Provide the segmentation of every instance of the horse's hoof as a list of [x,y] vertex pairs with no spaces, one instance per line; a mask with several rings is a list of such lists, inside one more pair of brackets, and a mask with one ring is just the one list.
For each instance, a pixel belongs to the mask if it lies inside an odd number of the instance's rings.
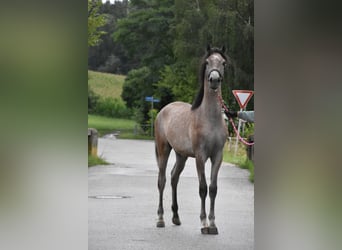
[[179,218],[177,217],[176,217],[172,218],[172,220],[173,224],[178,226],[181,225],[181,222]]
[[213,235],[217,235],[218,234],[218,230],[217,227],[209,227],[208,230],[209,230],[209,234]]
[[208,227],[204,227],[202,228],[201,229],[201,233],[204,234],[209,234],[209,228]]
[[218,231],[216,227],[205,227],[201,228],[201,233],[204,234],[217,235],[218,233]]
[[165,227],[165,222],[161,220],[159,220],[156,225],[158,228]]

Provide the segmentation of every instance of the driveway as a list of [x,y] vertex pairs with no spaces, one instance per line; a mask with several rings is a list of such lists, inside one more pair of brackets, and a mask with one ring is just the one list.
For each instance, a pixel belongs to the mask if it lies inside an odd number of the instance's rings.
[[[112,164],[91,167],[88,171],[88,185],[89,189],[88,208],[88,250],[128,250],[133,249],[160,250],[201,249],[240,250],[254,249],[254,185],[248,181],[249,172],[227,163],[223,163],[219,173],[215,212],[216,212],[216,223],[219,231],[219,235],[202,235],[200,231],[201,225],[199,217],[200,209],[200,199],[198,191],[198,181],[194,158],[189,158],[178,183],[178,197],[179,213],[182,225],[176,226],[172,225],[170,173],[175,160],[175,154],[171,153],[167,169],[167,181],[164,193],[164,210],[165,228],[156,228],[158,197],[157,178],[158,170],[155,158],[154,141],[109,139],[100,138],[98,144],[98,154]],[[206,167],[206,176],[210,177],[210,165],[208,160]],[[209,197],[207,197],[207,214],[209,206]],[[210,181],[207,177],[208,185]]]

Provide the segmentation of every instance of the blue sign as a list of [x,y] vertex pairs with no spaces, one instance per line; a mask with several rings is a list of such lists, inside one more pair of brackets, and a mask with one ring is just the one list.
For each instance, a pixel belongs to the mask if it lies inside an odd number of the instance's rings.
[[155,98],[152,97],[154,96],[146,96],[145,99],[145,101],[152,102],[152,101],[155,102],[160,102],[160,100]]

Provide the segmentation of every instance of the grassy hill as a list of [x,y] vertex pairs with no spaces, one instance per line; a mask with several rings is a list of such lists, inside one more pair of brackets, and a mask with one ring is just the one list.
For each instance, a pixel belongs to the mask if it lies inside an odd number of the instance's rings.
[[[145,135],[135,134],[135,132],[139,133],[141,132],[136,131],[136,122],[130,119],[118,118],[121,116],[113,117],[108,117],[104,116],[104,110],[110,110],[109,114],[120,106],[120,110],[126,111],[122,108],[125,107],[124,101],[121,99],[122,87],[126,76],[121,75],[117,75],[108,73],[97,72],[88,70],[88,84],[90,88],[94,93],[100,97],[100,104],[98,100],[97,108],[102,106],[101,110],[96,110],[101,113],[92,114],[88,114],[88,127],[96,128],[101,136],[116,131],[120,131],[120,138],[149,138]],[[120,102],[111,102],[104,99],[108,97],[112,99],[116,99]]]
[[93,91],[98,95],[104,98],[109,97],[116,98],[120,100],[121,100],[121,96],[123,83],[126,76],[107,73],[97,72],[88,70],[88,84]]

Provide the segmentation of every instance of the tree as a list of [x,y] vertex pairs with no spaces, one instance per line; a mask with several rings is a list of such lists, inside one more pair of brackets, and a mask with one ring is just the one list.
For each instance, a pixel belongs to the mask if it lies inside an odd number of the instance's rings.
[[147,67],[142,67],[138,69],[131,70],[128,74],[123,85],[123,88],[121,96],[126,103],[127,107],[134,109],[138,111],[137,117],[137,121],[141,124],[145,123],[149,119],[148,114],[150,107],[149,103],[145,102],[145,97],[153,95],[153,87],[151,83],[151,70]]
[[119,19],[125,18],[127,16],[128,2],[127,0],[123,0],[121,1],[115,1],[113,5],[108,1],[100,6],[98,13],[105,15],[107,21],[105,25],[99,28],[100,31],[104,31],[107,33],[101,36],[101,43],[96,46],[88,47],[88,68],[92,70],[126,75],[131,68],[132,70],[132,65],[125,54],[122,44],[113,40],[113,34],[116,29],[117,21]]
[[[107,24],[97,30],[109,32],[102,37],[103,41],[100,45],[89,49],[89,64],[93,69],[125,74],[128,73],[122,96],[128,106],[141,110],[140,117],[148,118],[149,105],[144,101],[144,97],[153,95],[162,101],[155,106],[159,108],[173,101],[179,100],[191,103],[198,88],[198,75],[200,59],[203,55],[208,44],[218,47],[225,46],[231,62],[227,70],[222,87],[223,97],[232,109],[237,109],[238,105],[231,91],[233,89],[254,89],[254,9],[253,0],[198,0],[194,1],[172,0],[125,0],[115,2],[115,4],[104,3],[99,10],[99,14],[106,14],[109,18]],[[253,109],[253,98],[248,105],[249,109]]]
[[98,44],[99,44],[101,35],[107,33],[103,31],[99,31],[98,28],[106,24],[106,19],[104,15],[103,14],[99,14],[99,9],[102,4],[100,0],[88,0],[88,46],[94,46]]
[[129,12],[128,17],[118,20],[114,36],[114,41],[121,44],[125,50],[127,58],[131,61],[136,69],[132,69],[125,80],[124,87],[122,94],[122,98],[126,101],[127,105],[137,109],[143,114],[138,117],[143,117],[140,123],[145,123],[148,119],[149,104],[144,101],[145,96],[150,96],[154,94],[156,88],[155,84],[160,80],[160,75],[163,68],[166,65],[172,64],[174,61],[172,46],[173,37],[170,31],[174,19],[173,12],[173,0],[167,0],[155,1],[149,0],[132,0],[129,6]]
[[[196,89],[198,80],[197,75],[198,71],[199,59],[203,54],[203,50],[207,44],[214,46],[220,47],[224,45],[227,49],[227,53],[231,62],[228,68],[222,88],[223,97],[232,105],[237,108],[237,104],[231,92],[232,89],[253,89],[254,77],[254,13],[253,0],[205,0],[189,1],[175,0],[175,11],[173,51],[176,58],[176,64],[182,64],[187,75],[192,75],[193,82],[189,81],[192,89]],[[179,81],[173,84],[183,84],[184,81]],[[253,101],[249,106],[253,108]],[[174,85],[172,88],[177,89]]]
[[173,19],[173,14],[172,1],[168,0],[160,1],[136,0],[130,2],[129,15],[125,18],[118,20],[115,32],[114,33],[114,40],[123,46],[129,59],[135,63],[135,68],[147,66],[153,70],[157,81],[159,76],[159,71],[163,66],[174,62],[172,47],[173,36],[171,36],[170,29]]

